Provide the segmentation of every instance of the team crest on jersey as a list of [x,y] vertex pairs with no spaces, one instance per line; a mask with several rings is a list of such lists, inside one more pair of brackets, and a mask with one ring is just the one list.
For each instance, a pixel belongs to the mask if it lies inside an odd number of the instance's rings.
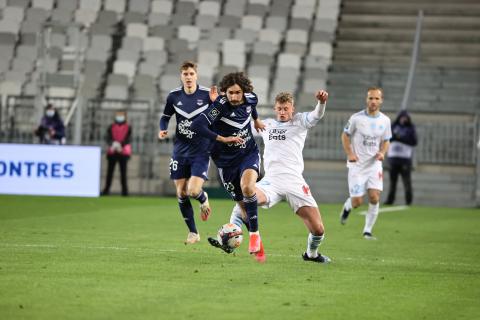
[[251,106],[247,106],[246,111],[248,112],[246,113],[251,113]]
[[214,108],[213,109],[212,108],[208,114],[208,117],[210,120],[214,120],[220,113],[220,111],[218,109]]
[[183,105],[183,104],[180,100],[177,104],[177,106],[179,106]]
[[199,105],[199,106],[203,105],[203,100],[199,99],[197,101],[197,105]]

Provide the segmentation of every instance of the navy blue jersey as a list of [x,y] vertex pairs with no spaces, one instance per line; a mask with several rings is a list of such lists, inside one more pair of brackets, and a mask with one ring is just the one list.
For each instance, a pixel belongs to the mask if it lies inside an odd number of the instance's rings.
[[177,123],[176,128],[176,138],[174,144],[174,149],[173,154],[177,157],[189,157],[196,156],[208,153],[209,149],[211,143],[209,139],[199,135],[192,131],[190,127],[193,120],[200,114],[207,109],[210,103],[209,92],[209,88],[201,86],[197,86],[197,90],[192,94],[186,94],[182,86],[171,91],[167,97],[167,99],[163,114],[160,120],[160,130],[166,130],[171,116],[175,114]]
[[[202,113],[203,117],[196,118],[194,128],[198,133],[215,138],[217,134],[224,137],[235,136],[240,136],[245,142],[241,144],[237,143],[226,144],[215,141],[211,151],[211,157],[217,166],[222,168],[236,166],[241,162],[244,157],[253,153],[259,153],[258,148],[252,134],[251,127],[251,118],[257,118],[256,106],[258,101],[257,96],[253,93],[244,93],[245,101],[243,105],[233,106],[230,104],[225,96],[219,96],[209,108]],[[215,134],[210,136],[204,129],[207,125]]]

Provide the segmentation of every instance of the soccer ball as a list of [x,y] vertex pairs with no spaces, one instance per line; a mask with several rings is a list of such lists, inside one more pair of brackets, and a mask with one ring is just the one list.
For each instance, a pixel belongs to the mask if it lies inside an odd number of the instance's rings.
[[217,239],[220,244],[228,247],[232,249],[238,248],[241,244],[243,239],[243,233],[240,227],[236,225],[231,223],[227,223],[222,226],[219,230],[217,234]]

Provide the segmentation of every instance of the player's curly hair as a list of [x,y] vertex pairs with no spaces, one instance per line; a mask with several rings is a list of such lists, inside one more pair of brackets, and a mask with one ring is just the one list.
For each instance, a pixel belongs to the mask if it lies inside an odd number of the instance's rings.
[[236,84],[240,86],[240,87],[244,93],[249,93],[253,91],[253,87],[251,82],[249,78],[242,72],[233,72],[235,73],[230,73],[224,76],[221,81],[219,85],[220,91],[222,92],[226,92],[228,88]]
[[288,103],[294,104],[294,99],[292,94],[288,92],[281,92],[277,94],[275,98],[275,103],[277,103],[277,102],[281,104]]

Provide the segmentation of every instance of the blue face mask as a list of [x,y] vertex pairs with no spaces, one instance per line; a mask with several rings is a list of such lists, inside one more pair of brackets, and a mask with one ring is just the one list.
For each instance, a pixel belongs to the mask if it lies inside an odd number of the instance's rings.
[[115,120],[117,123],[121,123],[125,121],[125,116],[121,115],[123,116],[117,116],[116,115]]
[[50,118],[54,116],[55,112],[54,110],[47,110],[46,112],[46,116]]

